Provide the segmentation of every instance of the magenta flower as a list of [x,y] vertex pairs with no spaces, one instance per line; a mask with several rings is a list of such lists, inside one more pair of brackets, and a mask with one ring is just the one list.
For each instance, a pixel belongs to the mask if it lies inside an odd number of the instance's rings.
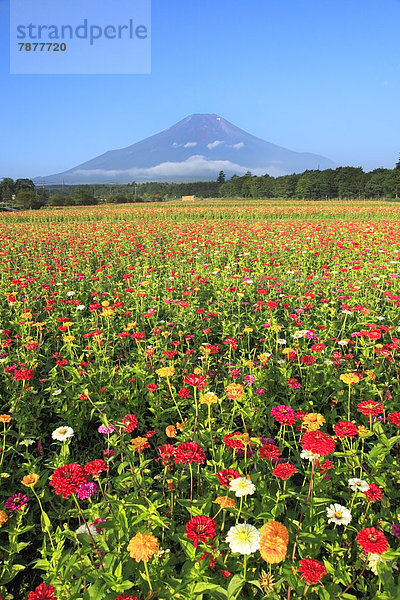
[[77,488],[77,495],[79,499],[88,499],[94,494],[98,492],[98,487],[97,483],[93,482],[90,482],[82,484]]
[[101,434],[112,434],[115,430],[113,426],[111,425],[108,427],[104,426],[106,425],[102,425],[98,427],[98,432]]
[[400,541],[400,525],[394,524],[392,526],[392,531],[393,535],[395,535]]
[[6,500],[5,505],[6,509],[10,511],[10,512],[14,512],[18,510],[20,511],[21,510],[28,504],[29,500],[28,496],[22,493],[18,493],[11,496]]

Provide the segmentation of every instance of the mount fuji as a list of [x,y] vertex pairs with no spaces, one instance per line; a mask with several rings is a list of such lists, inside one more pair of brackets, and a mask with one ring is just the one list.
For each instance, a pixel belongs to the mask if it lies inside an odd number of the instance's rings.
[[241,175],[249,171],[254,175],[265,175],[278,176],[311,169],[335,168],[335,163],[325,157],[310,153],[295,152],[263,140],[242,130],[216,114],[192,114],[165,130],[125,148],[109,151],[62,173],[36,178],[42,182],[76,184],[114,182],[122,183],[136,181],[176,181],[215,180],[222,169],[228,178],[234,174]]

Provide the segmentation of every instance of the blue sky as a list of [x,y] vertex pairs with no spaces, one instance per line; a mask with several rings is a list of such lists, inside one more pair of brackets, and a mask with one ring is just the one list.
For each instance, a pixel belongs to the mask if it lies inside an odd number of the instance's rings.
[[64,171],[108,150],[125,147],[170,126],[191,113],[217,113],[241,128],[268,141],[296,151],[307,151],[323,155],[342,165],[362,166],[366,171],[382,166],[392,169],[400,154],[400,51],[398,40],[400,25],[400,0],[226,0],[152,0],[152,59],[151,74],[144,75],[9,75],[9,0],[0,0],[0,104],[1,110],[0,177],[32,177]]

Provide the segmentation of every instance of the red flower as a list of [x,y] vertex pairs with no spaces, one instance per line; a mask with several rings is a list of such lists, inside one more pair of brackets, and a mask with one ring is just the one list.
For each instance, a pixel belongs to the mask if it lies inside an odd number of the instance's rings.
[[322,474],[331,469],[335,466],[334,465],[330,460],[331,459],[326,459],[323,464],[319,464],[318,469],[321,474]]
[[66,498],[75,493],[80,485],[87,483],[87,477],[83,468],[81,465],[75,463],[71,463],[55,469],[55,470],[49,484],[54,486],[54,490],[57,495],[61,495]]
[[275,466],[273,470],[273,475],[283,480],[287,480],[290,477],[295,473],[297,472],[297,471],[296,467],[295,467],[289,463],[280,463]]
[[193,442],[187,442],[179,445],[176,449],[174,459],[176,463],[194,463],[204,463],[205,459],[205,455],[204,451],[197,443]]
[[171,458],[175,453],[175,447],[170,444],[163,444],[162,446],[158,446],[157,449],[160,457],[155,460],[157,461],[161,460],[163,465],[165,466],[169,464]]
[[260,449],[258,454],[260,458],[267,459],[276,459],[282,454],[277,446],[273,444],[264,444]]
[[220,483],[221,484],[226,487],[229,487],[229,483],[234,479],[241,477],[240,473],[236,470],[232,468],[226,468],[222,470],[217,472],[217,478]]
[[388,421],[393,424],[399,427],[400,427],[400,412],[393,412],[388,415]]
[[235,439],[235,437],[240,437],[243,435],[239,432],[233,432],[235,433],[230,433],[223,436],[223,440],[225,444],[228,448],[239,449],[244,449],[244,445],[240,439]]
[[372,527],[366,528],[358,532],[357,537],[357,541],[366,552],[381,555],[388,550],[388,543],[383,533]]
[[358,428],[357,427],[354,423],[347,421],[341,421],[334,426],[334,430],[336,434],[339,438],[351,437],[352,438],[356,436],[358,432]]
[[121,422],[126,426],[122,428],[123,431],[131,434],[136,427],[138,422],[136,416],[132,414],[127,414],[122,418]]
[[335,446],[335,441],[330,435],[319,430],[306,432],[303,436],[301,442],[304,450],[308,450],[315,454],[322,455],[327,455],[334,452]]
[[100,459],[95,460],[88,463],[84,466],[84,470],[87,475],[93,475],[97,476],[98,475],[102,472],[107,470],[107,466],[104,460]]
[[369,417],[370,415],[374,416],[378,415],[384,411],[384,405],[380,402],[375,401],[371,400],[372,401],[364,401],[360,402],[357,406],[357,411],[361,412],[364,416]]
[[371,483],[368,490],[364,492],[364,493],[367,498],[369,502],[374,502],[382,499],[383,493],[382,489],[373,483]]
[[115,599],[116,600],[140,600],[136,597],[134,597],[130,595],[128,597],[125,593],[122,597],[122,595],[118,595]]
[[34,374],[34,370],[30,369],[22,368],[23,369],[15,370],[14,372],[14,376],[15,380],[21,381],[27,381],[33,378]]
[[215,535],[216,525],[215,521],[211,518],[206,516],[196,516],[189,521],[186,525],[186,529],[185,533],[188,538],[194,542],[194,546],[196,549],[198,541],[207,543],[207,539],[212,539]]
[[299,561],[300,565],[298,570],[301,574],[301,579],[305,580],[307,584],[311,584],[314,585],[318,583],[324,574],[327,574],[324,564],[316,560],[306,558]]
[[301,358],[301,361],[303,364],[310,365],[316,362],[316,358],[314,356],[310,355],[306,355]]
[[153,392],[157,390],[157,385],[153,384],[148,384],[147,387],[150,392]]
[[189,374],[184,380],[184,384],[190,385],[197,388],[197,389],[202,390],[203,386],[206,382],[206,380],[204,376],[199,374],[196,374],[192,373],[194,374]]
[[290,426],[294,424],[296,419],[296,413],[291,407],[282,405],[272,407],[270,414],[274,419],[282,425],[288,425]]
[[188,398],[190,394],[190,390],[188,388],[184,387],[182,387],[178,392],[178,394],[177,394],[179,398]]
[[58,600],[54,593],[54,588],[52,585],[48,586],[44,583],[37,586],[34,592],[30,592],[28,596],[27,600]]

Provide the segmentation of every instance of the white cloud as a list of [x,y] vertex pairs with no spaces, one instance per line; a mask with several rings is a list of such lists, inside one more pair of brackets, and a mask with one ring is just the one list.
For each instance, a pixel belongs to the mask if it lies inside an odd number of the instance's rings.
[[263,168],[256,168],[249,166],[243,166],[228,160],[207,160],[205,156],[201,155],[193,155],[186,160],[181,162],[174,162],[170,161],[161,163],[155,166],[147,168],[135,168],[124,170],[105,170],[101,169],[85,170],[81,169],[75,171],[70,175],[88,177],[102,176],[106,178],[120,180],[130,178],[140,180],[154,180],[161,177],[170,180],[176,178],[189,178],[213,176],[220,171],[233,172],[239,175],[243,174],[249,171],[254,175],[263,175],[267,173],[276,177],[287,173],[284,170],[274,166],[267,165]]
[[197,145],[197,142],[188,142],[182,147],[186,148],[193,147]]
[[208,149],[210,149],[210,150],[224,143],[225,142],[217,140],[211,143],[207,144]]
[[236,149],[240,149],[240,148],[244,147],[245,144],[242,142],[238,142],[240,143],[237,143],[231,146]]

